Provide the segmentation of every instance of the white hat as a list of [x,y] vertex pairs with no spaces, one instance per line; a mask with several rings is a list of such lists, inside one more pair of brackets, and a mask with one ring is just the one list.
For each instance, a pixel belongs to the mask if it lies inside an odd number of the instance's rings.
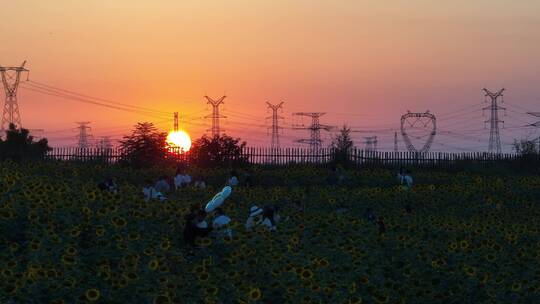
[[255,205],[250,208],[250,212],[249,217],[253,217],[258,215],[262,213],[263,211],[262,209]]

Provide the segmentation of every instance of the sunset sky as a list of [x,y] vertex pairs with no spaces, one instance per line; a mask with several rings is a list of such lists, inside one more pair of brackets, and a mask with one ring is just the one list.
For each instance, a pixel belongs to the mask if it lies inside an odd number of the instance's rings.
[[[2,1],[1,24],[0,66],[14,66],[27,59],[32,83],[21,84],[18,95],[23,126],[32,129],[42,128],[53,146],[76,145],[76,121],[91,121],[93,137],[108,136],[119,140],[137,121],[154,121],[163,129],[172,129],[172,112],[178,111],[184,120],[180,125],[195,138],[200,137],[209,126],[210,120],[201,118],[210,113],[203,96],[227,96],[222,112],[229,117],[221,123],[228,134],[244,138],[252,146],[268,146],[270,142],[264,117],[269,116],[265,102],[284,102],[283,146],[297,146],[292,140],[309,137],[307,131],[292,130],[290,125],[302,122],[290,114],[296,111],[328,113],[320,119],[322,123],[339,126],[346,123],[358,130],[374,130],[370,133],[354,133],[356,146],[363,147],[363,136],[375,135],[379,136],[379,149],[392,150],[394,129],[399,129],[399,119],[406,111],[421,112],[429,110],[437,116],[441,134],[436,136],[433,150],[482,151],[488,147],[489,129],[482,129],[489,113],[482,117],[483,87],[495,90],[505,87],[506,129],[501,130],[503,149],[508,150],[512,139],[538,136],[540,131],[522,126],[537,121],[523,112],[540,110],[540,0],[466,0],[444,1],[422,0],[371,1],[359,0],[241,0],[206,1],[194,0],[168,1],[100,0],[84,1],[62,0]],[[39,83],[95,97],[163,112],[152,116],[112,109],[42,94],[31,90]],[[400,137],[400,150],[406,149]],[[329,133],[323,132],[327,145]]]

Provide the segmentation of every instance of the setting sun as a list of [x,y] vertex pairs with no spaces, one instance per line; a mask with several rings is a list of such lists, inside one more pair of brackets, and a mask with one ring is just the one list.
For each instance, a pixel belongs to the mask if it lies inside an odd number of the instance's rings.
[[184,131],[171,131],[168,135],[166,140],[169,145],[175,147],[179,147],[183,149],[185,151],[189,151],[189,150],[191,146],[191,140],[189,135]]

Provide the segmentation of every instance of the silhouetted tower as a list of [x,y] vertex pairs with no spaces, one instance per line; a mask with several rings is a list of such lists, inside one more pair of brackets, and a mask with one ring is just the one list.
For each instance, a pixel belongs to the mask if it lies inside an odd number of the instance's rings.
[[395,132],[394,139],[394,152],[398,152],[398,137],[397,132]]
[[[528,112],[528,114],[536,117],[540,117],[540,112]],[[540,137],[538,137],[537,140],[538,151],[540,154]],[[530,125],[536,127],[540,127],[540,121],[539,121],[532,124]]]
[[91,128],[87,125],[91,123],[89,122],[77,122],[77,124],[79,124],[79,128],[78,126],[79,133],[77,138],[78,140],[78,145],[77,143],[78,148],[82,149],[89,148],[90,144],[89,139],[90,141],[91,136],[88,132]]
[[179,130],[179,126],[178,121],[179,117],[178,116],[178,112],[174,112],[174,120],[173,131],[176,132]]
[[10,124],[14,124],[15,126],[19,128],[22,126],[17,99],[17,92],[20,80],[21,73],[28,72],[30,71],[24,67],[27,61],[24,61],[20,67],[4,67],[0,66],[0,72],[2,80],[3,87],[5,92],[5,103],[4,103],[2,119],[0,129],[2,132],[8,129]]
[[223,116],[219,114],[219,105],[224,103],[223,100],[227,97],[223,95],[220,99],[216,100],[213,99],[207,96],[204,97],[207,99],[207,103],[211,104],[213,108],[213,110],[212,115],[208,115],[204,117],[207,118],[212,118],[212,126],[211,130],[207,130],[207,131],[211,131],[212,135],[212,137],[219,136],[221,133],[219,119],[222,118],[226,118],[226,116]]
[[96,146],[99,149],[103,150],[107,150],[112,149],[112,144],[109,136],[103,136],[97,141]]
[[271,149],[279,149],[280,145],[279,138],[279,130],[283,128],[278,126],[279,119],[283,119],[283,117],[278,115],[278,110],[281,109],[284,102],[274,105],[268,102],[266,102],[269,108],[272,109],[272,116],[266,118],[272,118],[272,127],[268,127],[272,129]]
[[320,130],[323,129],[328,131],[334,128],[332,126],[320,125],[319,118],[326,113],[316,112],[298,112],[292,114],[294,115],[311,117],[312,121],[310,127],[303,127],[295,126],[294,129],[305,129],[310,130],[310,139],[300,139],[295,142],[309,144],[311,149],[315,151],[321,148],[322,142],[320,134]]
[[376,151],[377,149],[377,136],[372,136],[370,137],[364,137],[365,141],[364,140],[365,146],[365,151]]
[[499,130],[499,123],[504,123],[504,121],[499,120],[498,114],[498,110],[505,110],[505,108],[498,106],[497,101],[500,96],[501,98],[501,102],[504,102],[503,98],[502,100],[504,88],[494,93],[484,88],[483,90],[485,93],[486,103],[488,96],[491,100],[491,105],[482,109],[489,109],[491,114],[490,115],[490,119],[485,121],[485,123],[490,122],[489,152],[494,153],[501,154],[501,144]]

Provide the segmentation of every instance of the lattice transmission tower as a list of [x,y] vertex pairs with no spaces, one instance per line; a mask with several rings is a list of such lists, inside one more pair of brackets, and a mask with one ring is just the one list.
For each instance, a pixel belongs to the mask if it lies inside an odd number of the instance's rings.
[[173,117],[173,131],[176,132],[179,130],[179,125],[178,121],[179,119],[178,112],[174,112]]
[[278,110],[283,108],[282,107],[284,103],[285,102],[281,102],[278,104],[271,104],[270,102],[266,102],[268,106],[272,111],[272,116],[266,118],[272,118],[272,126],[268,129],[272,128],[271,148],[274,149],[279,149],[280,147],[279,134],[280,129],[283,127],[279,127],[279,120],[284,118],[283,117],[278,115]]
[[207,99],[207,103],[212,105],[213,109],[212,114],[210,115],[205,116],[205,118],[211,118],[212,120],[212,128],[206,131],[211,131],[212,137],[220,136],[221,132],[225,130],[220,130],[220,118],[226,118],[226,116],[220,115],[219,110],[219,106],[225,102],[223,101],[226,97],[227,96],[222,96],[222,97],[216,100],[213,99],[207,96],[204,97]]
[[[540,117],[540,112],[528,112],[528,114],[536,117]],[[529,125],[539,128],[540,126],[540,121],[539,121]],[[538,151],[540,154],[540,137],[538,137],[537,140]]]
[[505,121],[499,120],[498,111],[501,110],[506,110],[505,108],[498,106],[497,101],[500,96],[501,98],[501,102],[504,102],[503,97],[503,92],[505,89],[503,88],[496,92],[492,92],[484,88],[483,90],[485,93],[485,102],[487,102],[488,96],[491,100],[491,105],[482,109],[485,110],[490,109],[490,119],[485,121],[485,123],[489,122],[490,124],[489,153],[501,154],[501,145],[499,129],[499,123],[503,123]]
[[394,152],[398,152],[398,137],[397,132],[395,132],[394,137]]
[[88,130],[92,129],[87,125],[91,123],[89,122],[76,122],[79,126],[76,128],[80,131],[77,137],[78,142],[77,143],[77,147],[81,149],[91,148],[89,147],[91,146],[90,141],[92,135],[89,134]]
[[10,124],[14,124],[18,129],[22,126],[17,97],[17,92],[20,80],[21,74],[25,72],[28,74],[29,70],[25,68],[26,61],[24,61],[20,67],[4,67],[0,66],[0,72],[5,93],[5,100],[0,130],[4,135],[4,131],[8,129]]
[[297,112],[292,115],[311,117],[311,125],[307,127],[303,126],[304,125],[299,126],[297,125],[292,128],[299,129],[310,130],[310,139],[301,139],[295,141],[299,143],[309,144],[310,148],[315,151],[320,149],[322,145],[322,141],[320,133],[321,129],[328,131],[332,130],[335,127],[326,125],[321,125],[319,118],[326,113],[316,112]]
[[364,137],[365,151],[376,151],[377,149],[377,136],[372,136],[368,137]]
[[112,149],[113,146],[110,139],[110,136],[102,136],[96,143],[96,148],[103,150],[108,150]]

